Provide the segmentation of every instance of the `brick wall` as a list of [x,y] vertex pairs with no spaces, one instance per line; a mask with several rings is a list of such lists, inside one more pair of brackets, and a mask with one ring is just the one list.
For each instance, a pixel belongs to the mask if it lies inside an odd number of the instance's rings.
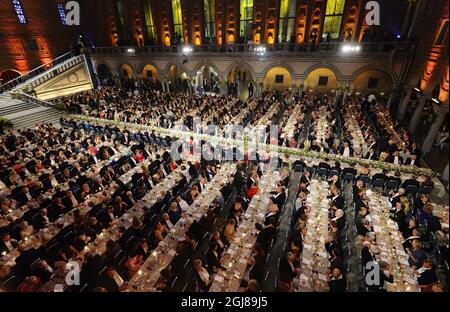
[[11,0],[0,0],[0,41],[1,45],[0,60],[0,73],[7,69],[13,69],[22,72],[26,72],[68,51],[71,43],[75,42],[77,36],[79,31],[78,27],[68,26],[64,26],[61,22],[57,7],[58,2],[65,4],[66,1],[46,0],[20,0],[26,17],[27,24],[20,24]]

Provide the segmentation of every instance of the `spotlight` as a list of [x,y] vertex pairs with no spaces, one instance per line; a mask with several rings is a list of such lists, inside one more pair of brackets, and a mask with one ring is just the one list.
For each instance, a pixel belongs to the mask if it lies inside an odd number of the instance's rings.
[[346,53],[351,52],[359,52],[361,49],[361,47],[357,45],[345,45],[342,47],[342,51]]
[[420,89],[416,87],[415,89],[414,87],[414,90],[420,93],[422,91]]
[[187,55],[191,53],[192,53],[193,49],[189,46],[184,46],[182,50],[183,54]]
[[254,49],[254,53],[258,56],[264,56],[266,52],[266,48],[263,46],[258,46]]
[[127,51],[127,53],[132,53],[130,54],[135,53],[135,49],[133,48],[129,48],[125,51]]
[[401,35],[399,34],[395,37],[398,39],[402,38],[401,37]]

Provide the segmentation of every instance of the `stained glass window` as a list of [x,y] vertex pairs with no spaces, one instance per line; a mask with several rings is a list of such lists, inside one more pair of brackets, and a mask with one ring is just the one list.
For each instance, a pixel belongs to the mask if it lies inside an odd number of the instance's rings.
[[24,11],[23,10],[21,3],[19,0],[12,0],[13,5],[17,15],[20,23],[22,24],[26,24],[27,22]]

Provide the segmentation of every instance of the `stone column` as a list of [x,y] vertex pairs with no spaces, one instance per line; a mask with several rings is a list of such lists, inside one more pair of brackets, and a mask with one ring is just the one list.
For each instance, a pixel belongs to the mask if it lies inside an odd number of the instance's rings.
[[397,112],[397,119],[399,120],[403,120],[404,117],[408,106],[409,101],[410,101],[413,90],[413,88],[411,87],[406,87],[406,93],[404,97],[400,99],[400,105]]
[[410,19],[411,12],[415,1],[409,0],[408,2],[408,6],[404,21],[403,22],[401,32],[402,37],[404,37],[404,36],[407,31]]
[[166,81],[165,77],[161,77],[161,81],[162,91],[165,92],[166,92],[166,84],[165,86]]
[[422,152],[425,154],[429,152],[435,141],[438,133],[441,126],[444,121],[446,114],[448,111],[448,103],[445,105],[435,105],[434,109],[435,111],[438,115],[437,117],[430,128],[422,146]]
[[420,95],[417,107],[412,117],[408,128],[411,134],[412,133],[413,134],[414,133],[419,122],[422,116],[424,105],[425,107],[425,102],[430,98],[429,94],[424,94]]

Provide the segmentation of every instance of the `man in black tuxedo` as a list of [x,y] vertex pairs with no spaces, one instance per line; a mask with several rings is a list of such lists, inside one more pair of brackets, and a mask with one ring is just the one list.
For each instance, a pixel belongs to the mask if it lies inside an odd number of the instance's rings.
[[368,153],[366,154],[365,159],[377,161],[375,160],[378,160],[378,156],[376,154],[374,149],[372,148],[370,148]]
[[280,263],[279,272],[279,278],[281,282],[285,283],[290,285],[290,288],[292,288],[293,280],[300,272],[300,269],[294,266],[294,262],[295,258],[293,253],[289,252],[281,259]]
[[284,187],[280,186],[278,186],[276,192],[272,192],[270,193],[274,195],[273,198],[274,198],[279,210],[282,210],[284,204],[286,200],[286,195]]
[[354,152],[353,147],[352,148],[349,144],[349,142],[345,141],[343,145],[339,150],[339,154],[346,157],[353,157]]
[[34,224],[35,228],[39,230],[45,228],[50,222],[48,215],[47,209],[43,208],[41,209],[40,209],[39,213],[34,219]]
[[411,155],[411,156],[407,158],[404,164],[404,165],[409,166],[419,166],[419,161],[418,163],[417,156],[414,154]]
[[388,162],[398,165],[402,165],[403,163],[403,159],[400,155],[399,157],[399,152],[400,151],[396,150],[387,158]]

